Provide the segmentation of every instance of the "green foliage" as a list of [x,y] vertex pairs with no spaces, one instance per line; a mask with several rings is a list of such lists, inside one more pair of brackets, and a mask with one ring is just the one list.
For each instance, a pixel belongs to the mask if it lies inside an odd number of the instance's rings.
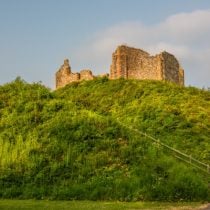
[[210,165],[210,147],[209,143],[210,129],[210,92],[190,87],[186,88],[169,83],[155,81],[119,80],[98,79],[70,84],[63,88],[53,92],[38,83],[29,84],[17,77],[15,81],[0,87],[0,198],[38,198],[62,199],[119,200],[125,201],[138,200],[208,200],[208,191],[207,180],[200,172],[177,160],[162,148],[158,147],[144,137],[138,136],[121,125],[125,124],[131,126],[158,138],[163,142]]
[[206,205],[204,204],[192,202],[193,203],[186,202],[188,203],[180,202],[173,203],[159,202],[122,202],[106,201],[104,202],[100,201],[94,202],[96,201],[61,201],[39,200],[14,200],[9,199],[11,200],[0,200],[0,209],[9,210],[49,210],[47,209],[54,210],[79,210],[83,209],[90,210],[96,210],[100,209],[107,210],[129,210],[133,209],[138,210],[149,210],[147,209],[154,210],[167,210],[172,209],[181,210],[186,209],[190,210],[197,209],[201,209],[205,208]]

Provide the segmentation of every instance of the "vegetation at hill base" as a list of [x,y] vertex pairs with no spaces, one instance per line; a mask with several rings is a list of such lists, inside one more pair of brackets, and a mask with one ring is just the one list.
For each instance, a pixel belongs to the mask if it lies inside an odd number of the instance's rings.
[[130,202],[108,201],[60,201],[38,200],[17,200],[11,199],[7,200],[3,199],[5,200],[0,200],[0,209],[3,210],[50,210],[87,210],[96,210],[100,209],[107,210],[159,210],[200,210],[204,209],[207,205],[196,202],[178,202],[174,203],[168,202]]
[[208,176],[200,171],[178,160],[165,149],[157,145],[143,136],[137,134],[125,126],[130,126],[157,138],[162,142],[183,152],[205,163],[210,165],[210,92],[192,87],[180,87],[175,84],[157,81],[120,80],[110,80],[102,78],[70,84],[60,90],[52,91],[39,83],[29,84],[19,78],[12,82],[0,87],[0,197],[4,198],[39,199],[88,200],[117,200],[126,201],[149,200],[176,201],[181,200],[192,201],[209,200]]

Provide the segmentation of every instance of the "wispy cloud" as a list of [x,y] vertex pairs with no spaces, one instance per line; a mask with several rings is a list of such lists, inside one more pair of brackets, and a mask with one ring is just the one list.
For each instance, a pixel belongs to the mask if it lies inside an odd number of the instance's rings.
[[176,56],[185,70],[186,76],[186,81],[187,85],[194,85],[202,87],[204,86],[209,87],[210,85],[210,10],[199,10],[188,13],[182,13],[173,15],[161,22],[154,25],[146,25],[142,22],[126,22],[115,25],[97,33],[88,44],[81,49],[74,59],[79,60],[93,68],[94,72],[100,73],[109,71],[109,66],[111,63],[111,54],[118,44],[125,44],[146,50],[152,54],[155,54],[165,50],[168,51]]

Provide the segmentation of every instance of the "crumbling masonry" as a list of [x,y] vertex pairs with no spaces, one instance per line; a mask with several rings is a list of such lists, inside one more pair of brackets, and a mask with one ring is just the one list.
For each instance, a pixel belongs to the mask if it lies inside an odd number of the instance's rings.
[[112,63],[110,69],[110,79],[116,79],[120,78],[131,79],[138,79],[143,80],[141,79],[156,80],[165,80],[170,81],[176,83],[180,85],[184,85],[184,70],[180,66],[176,58],[172,55],[166,52],[163,52],[155,56],[151,56],[146,52],[142,50],[134,48],[128,47],[123,45],[118,47],[112,56]]
[[56,89],[59,88],[63,87],[68,84],[72,82],[74,82],[84,80],[91,80],[95,77],[92,74],[91,70],[81,70],[80,73],[73,73],[71,72],[71,68],[69,64],[69,60],[67,59],[63,61],[65,62],[64,63],[56,73]]
[[[145,79],[152,80],[161,80],[170,81],[182,86],[184,85],[184,71],[179,64],[176,58],[172,55],[166,52],[163,52],[155,56],[151,56],[146,52],[142,50],[122,45],[118,47],[112,56],[112,63],[110,68],[110,72],[109,79],[117,79],[121,78],[130,79],[137,79],[141,80]],[[56,73],[56,88],[60,88],[72,82],[84,80],[91,80],[95,77],[90,70],[83,70],[78,73],[72,73],[71,70],[68,59],[65,59],[64,63]]]

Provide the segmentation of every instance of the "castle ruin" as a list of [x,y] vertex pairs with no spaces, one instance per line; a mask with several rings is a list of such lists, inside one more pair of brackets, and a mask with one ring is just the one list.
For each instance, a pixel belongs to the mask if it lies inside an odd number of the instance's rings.
[[81,72],[79,73],[72,73],[70,64],[68,59],[66,59],[65,58],[64,63],[56,73],[56,89],[59,88],[63,87],[68,84],[72,82],[77,82],[83,80],[91,80],[95,77],[92,74],[91,70],[87,69],[79,71]]
[[151,56],[146,52],[142,50],[123,45],[118,47],[112,56],[112,63],[110,69],[110,79],[116,79],[120,78],[131,79],[137,79],[144,80],[142,79],[155,80],[164,80],[173,82],[179,85],[184,85],[184,71],[179,64],[176,58],[172,55],[166,52],[163,52],[155,56]]
[[[179,85],[184,86],[184,71],[177,60],[173,55],[166,52],[163,52],[155,56],[151,56],[146,52],[140,49],[130,47],[123,45],[117,47],[116,51],[112,55],[112,63],[110,68],[110,72],[109,79],[117,79],[121,78],[130,79],[137,79],[141,80],[145,79],[152,80],[157,80],[170,81]],[[64,63],[56,73],[56,88],[60,88],[72,82],[78,82],[82,80],[91,80],[95,77],[90,70],[83,70],[78,73],[72,73],[68,58],[64,62]]]

